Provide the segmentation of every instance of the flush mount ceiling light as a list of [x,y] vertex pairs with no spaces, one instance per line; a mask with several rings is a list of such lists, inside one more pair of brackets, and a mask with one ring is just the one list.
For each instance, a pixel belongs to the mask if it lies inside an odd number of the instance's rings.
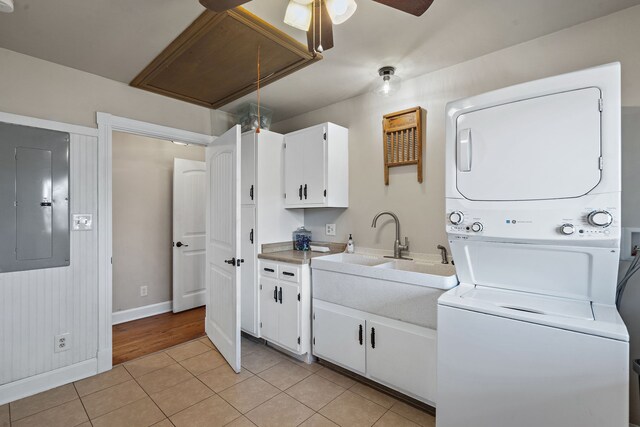
[[0,0],[0,12],[9,13],[13,12],[14,10],[14,1],[12,0]]
[[290,0],[286,9],[284,21],[286,24],[304,31],[308,31],[312,20],[312,4],[313,0]]
[[386,66],[379,69],[378,73],[382,80],[376,83],[374,90],[375,93],[382,96],[389,96],[398,91],[400,85],[400,81],[399,77],[395,73],[396,69],[392,66]]
[[327,9],[330,16],[332,22],[336,25],[340,24],[348,20],[353,14],[356,11],[357,7],[355,0],[326,0]]

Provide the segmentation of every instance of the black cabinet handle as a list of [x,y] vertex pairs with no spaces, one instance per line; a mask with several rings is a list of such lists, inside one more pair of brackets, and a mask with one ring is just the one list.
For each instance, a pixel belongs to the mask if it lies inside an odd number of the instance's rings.
[[236,262],[236,266],[239,267],[240,267],[241,263],[243,263],[246,261],[243,259],[237,259]]
[[176,246],[179,248],[183,246],[186,247],[190,246],[187,244],[183,244],[182,242],[178,241],[176,244]]
[[278,296],[280,304],[282,304],[282,287],[280,287]]
[[40,205],[42,207],[50,207],[52,206],[52,202],[41,202]]
[[302,200],[302,193],[303,187],[304,186],[300,185],[299,190],[299,199]]
[[251,229],[249,239],[250,237],[250,243],[253,244],[254,242],[254,231],[255,230]]
[[287,271],[283,272],[283,275],[290,276],[292,277],[296,275],[295,274],[290,272],[285,272]]
[[363,345],[363,325],[359,325],[359,344],[362,345]]
[[253,200],[254,200],[254,185],[251,185],[249,195],[250,193],[250,199]]
[[263,268],[263,270],[267,272],[274,273],[275,271],[274,269],[268,268]]
[[374,348],[375,348],[375,328],[372,327],[371,330],[371,347]]
[[305,184],[304,187],[304,198],[306,201],[307,197],[307,184]]
[[224,262],[228,264],[233,265],[235,266],[236,262],[236,260],[234,256],[233,258],[229,260],[225,260]]
[[277,304],[278,300],[277,291],[277,286],[275,286],[274,289],[274,300]]

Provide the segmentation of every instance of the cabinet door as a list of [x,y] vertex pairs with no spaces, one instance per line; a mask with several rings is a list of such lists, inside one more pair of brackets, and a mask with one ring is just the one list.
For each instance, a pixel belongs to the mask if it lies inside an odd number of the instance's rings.
[[288,283],[284,281],[278,281],[279,299],[278,341],[281,345],[290,349],[296,352],[299,350],[300,326],[300,304],[298,297],[300,290],[297,284]]
[[326,188],[326,182],[325,177],[327,161],[326,156],[326,128],[323,126],[316,126],[305,131],[303,159],[304,176],[303,189],[304,204],[320,204],[324,203],[325,199],[324,193]]
[[314,306],[313,331],[314,339],[313,354],[321,358],[340,365],[363,375],[365,374],[365,320],[328,309]]
[[255,206],[249,205],[241,207],[241,239],[242,243],[241,250],[241,256],[244,261],[241,265],[241,327],[244,331],[253,335],[258,335],[257,323],[258,313],[258,296],[256,290],[256,265],[257,261],[256,256],[254,240],[255,230]]
[[255,189],[256,191],[255,178],[256,167],[255,156],[256,152],[255,133],[251,132],[242,135],[241,142],[241,204],[255,204]]
[[436,379],[436,331],[425,329],[421,332],[411,325],[400,326],[371,321],[367,321],[367,337],[369,341],[367,348],[367,372],[371,378],[382,383],[425,399],[435,403]]
[[265,339],[277,342],[278,338],[278,322],[279,302],[277,302],[278,290],[278,285],[277,280],[260,277],[260,313],[261,337]]
[[285,142],[286,146],[285,150],[285,192],[286,194],[285,205],[290,206],[299,205],[303,204],[303,184],[304,179],[303,175],[304,143],[305,138],[303,133],[297,133],[285,137]]

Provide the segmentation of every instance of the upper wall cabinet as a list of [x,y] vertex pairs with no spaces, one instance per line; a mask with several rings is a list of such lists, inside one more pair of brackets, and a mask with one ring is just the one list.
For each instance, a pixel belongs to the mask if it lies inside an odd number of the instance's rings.
[[285,208],[339,207],[344,208],[348,207],[349,194],[348,149],[348,129],[331,123],[325,123],[285,135]]
[[256,90],[256,63],[260,45],[261,69],[260,87],[265,86],[321,59],[321,55],[311,55],[306,46],[242,8],[239,7],[218,13],[206,10],[166,48],[131,82],[132,86],[210,108],[217,108]]

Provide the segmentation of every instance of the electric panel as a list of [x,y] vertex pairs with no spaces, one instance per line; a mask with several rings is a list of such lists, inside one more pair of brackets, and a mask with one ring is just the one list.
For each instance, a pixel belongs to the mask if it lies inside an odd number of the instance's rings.
[[68,266],[70,261],[69,210],[69,133],[4,123],[0,123],[0,273],[4,272]]

